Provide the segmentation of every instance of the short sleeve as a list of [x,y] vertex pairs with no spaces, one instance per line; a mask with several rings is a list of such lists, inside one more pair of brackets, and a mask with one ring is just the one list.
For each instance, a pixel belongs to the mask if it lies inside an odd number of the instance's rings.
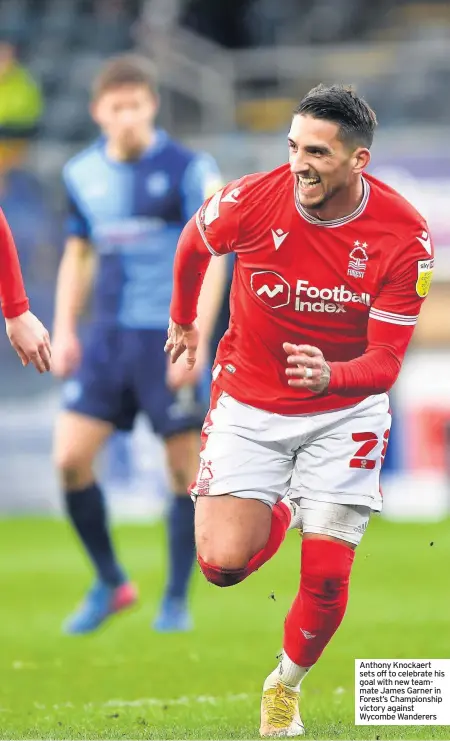
[[90,235],[90,229],[88,220],[79,207],[75,194],[66,175],[63,175],[63,179],[66,195],[66,204],[65,233],[66,237],[76,236],[84,239],[88,239]]
[[416,324],[423,301],[428,294],[432,278],[434,265],[434,251],[430,235],[427,228],[423,229],[418,228],[416,234],[411,235],[388,268],[386,279],[369,312],[369,318],[388,323],[411,326]]
[[182,182],[182,193],[184,217],[187,222],[198,209],[199,209],[206,199],[210,197],[223,186],[223,182],[220,171],[213,157],[207,154],[200,154],[195,156],[186,169]]

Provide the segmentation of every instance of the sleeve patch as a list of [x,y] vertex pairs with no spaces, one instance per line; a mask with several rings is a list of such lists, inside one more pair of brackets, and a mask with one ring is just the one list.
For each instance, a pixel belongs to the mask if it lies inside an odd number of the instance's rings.
[[223,191],[222,189],[216,193],[210,200],[205,209],[202,215],[203,216],[202,221],[205,227],[208,226],[219,217],[219,210],[220,202]]
[[416,285],[416,292],[420,298],[425,298],[428,294],[430,288],[433,272],[434,263],[434,259],[427,260],[418,260],[418,275]]

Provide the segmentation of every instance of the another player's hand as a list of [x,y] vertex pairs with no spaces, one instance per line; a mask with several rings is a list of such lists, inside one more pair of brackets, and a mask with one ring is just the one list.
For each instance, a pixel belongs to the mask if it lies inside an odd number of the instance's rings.
[[189,368],[185,361],[181,356],[175,363],[169,362],[167,367],[166,380],[167,386],[174,391],[176,391],[185,386],[191,386],[196,385],[199,381],[201,376],[204,371],[208,358],[208,352],[201,341],[196,350],[195,364],[193,368]]
[[81,344],[75,332],[71,331],[59,331],[54,333],[53,340],[52,369],[53,374],[59,378],[65,378],[73,373],[77,368],[81,359]]
[[287,342],[283,344],[283,348],[287,355],[287,362],[286,375],[289,377],[288,384],[294,387],[305,388],[314,393],[321,393],[327,389],[330,381],[331,371],[322,353],[318,348],[307,345],[295,345]]
[[166,353],[170,355],[170,359],[172,364],[176,362],[186,350],[186,366],[190,371],[196,363],[197,350],[199,342],[199,334],[197,326],[195,322],[191,324],[184,325],[180,325],[174,322],[170,318],[167,336],[168,337],[164,349]]
[[5,320],[6,328],[6,332],[12,346],[20,357],[23,367],[31,363],[37,369],[40,374],[50,370],[51,360],[51,350],[50,339],[48,331],[36,316],[29,311],[26,312],[17,317]]

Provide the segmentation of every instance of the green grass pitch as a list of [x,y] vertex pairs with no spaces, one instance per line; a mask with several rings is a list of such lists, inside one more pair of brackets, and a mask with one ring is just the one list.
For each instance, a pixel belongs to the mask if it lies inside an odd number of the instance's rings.
[[[297,533],[289,533],[280,553],[259,572],[235,588],[220,590],[208,584],[197,573],[191,595],[196,626],[193,634],[160,636],[149,629],[163,583],[164,539],[162,526],[119,526],[116,537],[123,559],[141,591],[140,607],[114,619],[100,632],[89,637],[71,638],[60,635],[60,625],[89,584],[89,571],[65,523],[35,519],[14,519],[0,521],[1,564],[0,637],[0,739],[249,739],[258,737],[260,690],[265,676],[274,668],[281,643],[283,619],[298,586],[299,540]],[[348,611],[343,625],[303,686],[301,710],[309,738],[376,739],[450,738],[450,727],[354,727],[354,658],[446,658],[450,656],[450,522],[410,525],[389,523],[376,517],[362,541],[355,564]]]

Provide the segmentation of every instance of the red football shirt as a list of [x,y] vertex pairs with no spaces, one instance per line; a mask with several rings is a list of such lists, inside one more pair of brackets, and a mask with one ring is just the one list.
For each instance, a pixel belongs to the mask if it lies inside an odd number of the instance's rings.
[[0,208],[0,302],[2,312],[5,318],[13,318],[18,316],[25,312],[29,309],[29,303],[25,292],[19,260],[15,244],[7,221],[3,213]]
[[[183,250],[208,250],[214,256],[234,252],[236,257],[230,303],[231,315],[229,328],[219,345],[213,374],[219,386],[241,402],[282,414],[296,414],[333,410],[354,404],[371,394],[386,390],[395,380],[430,282],[433,265],[433,251],[426,223],[413,207],[394,190],[371,176],[363,175],[363,199],[352,215],[332,221],[319,221],[304,210],[296,197],[293,177],[287,164],[271,172],[247,176],[231,183],[206,202],[181,237],[175,268],[175,286],[170,316],[180,324],[193,320],[198,293],[197,274],[186,276],[195,263],[183,263]],[[319,395],[288,385],[285,370],[287,365],[283,342],[314,345],[320,349],[331,366],[331,382],[327,391]],[[195,290],[190,290],[188,283],[196,283]]]

